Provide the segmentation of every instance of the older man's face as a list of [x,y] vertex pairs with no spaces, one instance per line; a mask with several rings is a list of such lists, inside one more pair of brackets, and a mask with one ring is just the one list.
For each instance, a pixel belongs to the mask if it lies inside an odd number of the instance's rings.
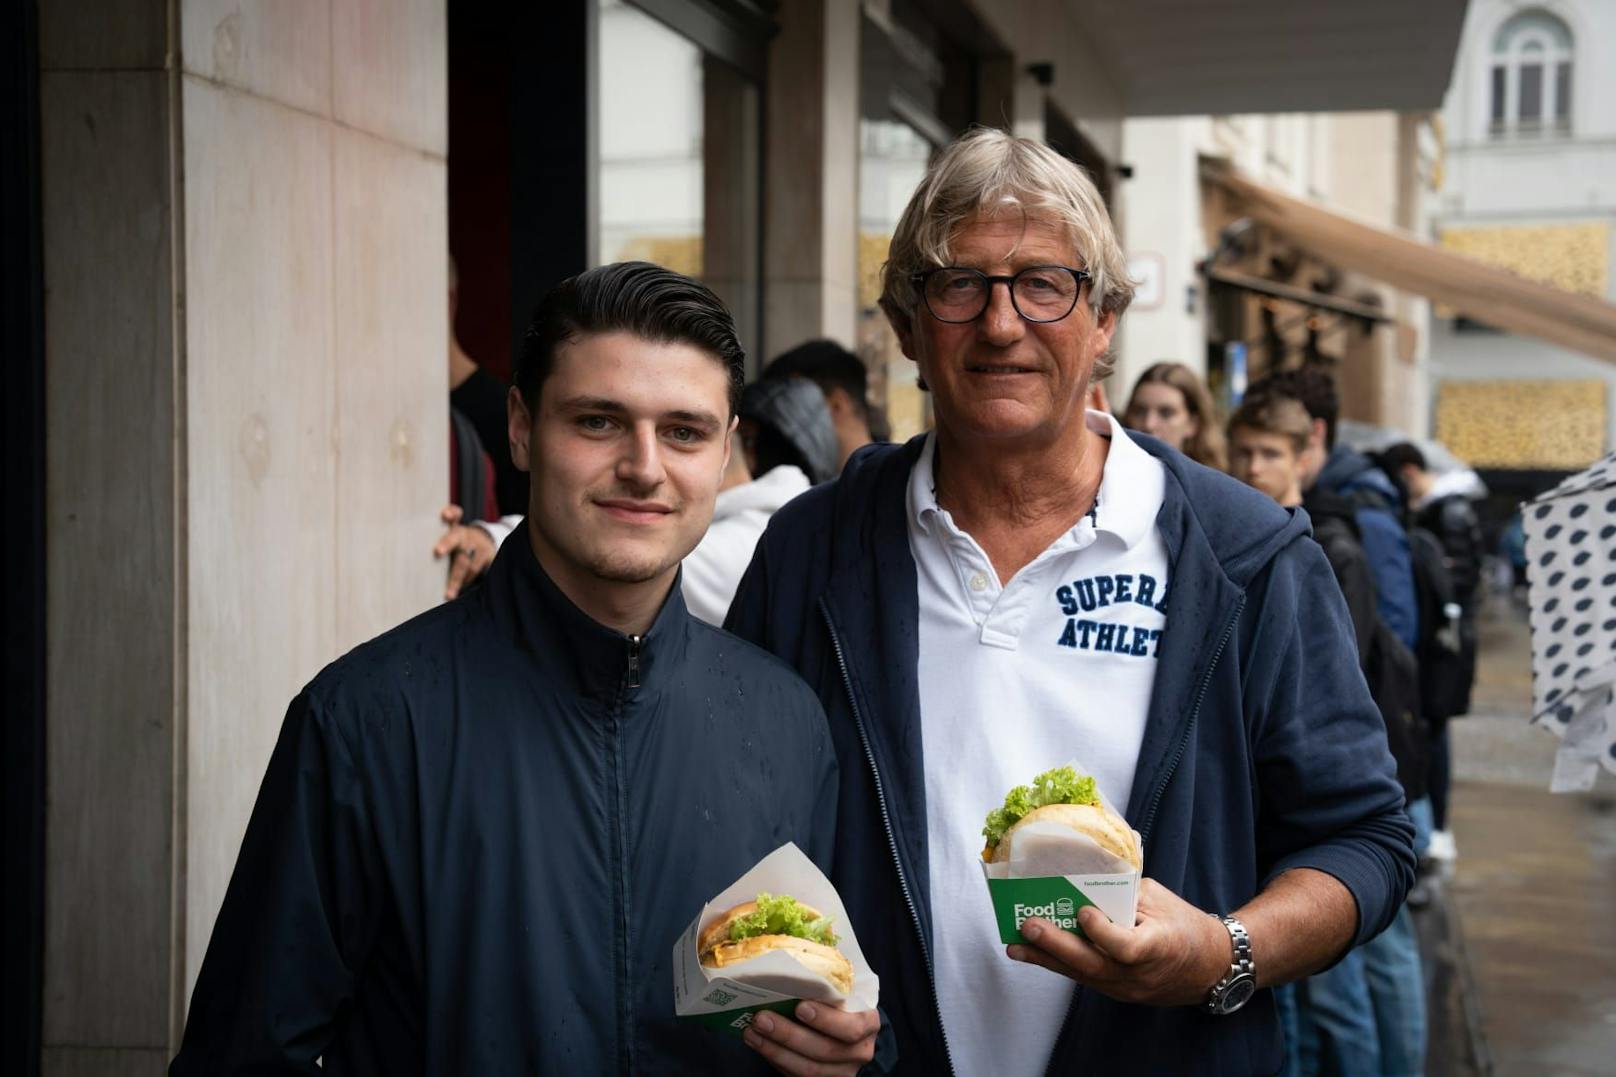
[[[994,285],[986,311],[974,321],[962,324],[941,323],[920,302],[900,340],[906,355],[917,362],[920,374],[932,392],[939,427],[961,439],[1052,444],[1082,428],[1085,395],[1094,365],[1108,348],[1116,319],[1109,313],[1096,318],[1089,307],[1087,285],[1073,312],[1060,322],[1028,323],[1016,312],[1006,286]],[[1082,268],[1061,224],[1010,212],[969,218],[951,240],[952,263],[991,275],[1011,275],[1031,265],[1059,265]]]

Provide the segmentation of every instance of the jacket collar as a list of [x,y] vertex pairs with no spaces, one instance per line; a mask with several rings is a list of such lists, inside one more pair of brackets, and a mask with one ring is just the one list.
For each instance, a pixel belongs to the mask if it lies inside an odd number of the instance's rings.
[[[522,650],[569,691],[609,702],[622,696],[657,690],[672,677],[685,656],[690,619],[677,577],[651,628],[640,639],[637,645],[627,636],[592,619],[567,598],[548,576],[533,555],[525,519],[501,546],[483,587],[478,589],[496,621]],[[638,687],[630,686],[630,654],[636,659]]]

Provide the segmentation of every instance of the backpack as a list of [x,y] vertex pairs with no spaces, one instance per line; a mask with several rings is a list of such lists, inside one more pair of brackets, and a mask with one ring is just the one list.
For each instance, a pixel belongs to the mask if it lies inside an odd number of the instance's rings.
[[1429,735],[1421,710],[1421,675],[1415,656],[1383,619],[1377,614],[1368,652],[1363,661],[1365,677],[1371,694],[1384,719],[1389,747],[1397,766],[1397,776],[1409,802],[1427,795]]
[[1415,526],[1408,529],[1420,628],[1416,654],[1420,686],[1420,704],[1423,715],[1434,723],[1468,712],[1476,662],[1476,635],[1473,621],[1464,615],[1440,539],[1425,528]]

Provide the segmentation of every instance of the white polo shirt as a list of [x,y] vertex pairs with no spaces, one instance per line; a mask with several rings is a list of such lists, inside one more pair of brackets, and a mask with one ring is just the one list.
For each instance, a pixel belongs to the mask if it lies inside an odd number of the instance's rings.
[[1094,510],[1002,585],[984,550],[937,504],[933,476],[935,434],[927,442],[911,474],[908,496],[909,539],[917,570],[919,609],[919,687],[927,803],[927,829],[935,968],[942,1020],[957,1073],[1042,1074],[1072,998],[1072,981],[1005,956],[980,866],[984,817],[1011,789],[1045,770],[1077,759],[1095,777],[1104,796],[1121,811],[1128,803],[1150,702],[1169,583],[1167,550],[1155,526],[1166,479],[1161,463],[1132,442],[1114,417],[1090,410],[1086,422],[1111,442]]

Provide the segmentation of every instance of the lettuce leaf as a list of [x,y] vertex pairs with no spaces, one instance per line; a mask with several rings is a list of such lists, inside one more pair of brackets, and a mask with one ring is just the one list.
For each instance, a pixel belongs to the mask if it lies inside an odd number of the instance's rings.
[[758,893],[754,912],[730,922],[729,937],[732,942],[763,935],[785,935],[805,939],[833,947],[839,938],[831,931],[831,919],[823,916],[810,919],[808,910],[790,896]]
[[988,812],[983,832],[989,846],[995,846],[1012,826],[1036,808],[1056,804],[1100,804],[1094,779],[1090,776],[1079,776],[1070,765],[1050,770],[1036,776],[1031,785],[1015,786],[1006,796],[1003,807]]

